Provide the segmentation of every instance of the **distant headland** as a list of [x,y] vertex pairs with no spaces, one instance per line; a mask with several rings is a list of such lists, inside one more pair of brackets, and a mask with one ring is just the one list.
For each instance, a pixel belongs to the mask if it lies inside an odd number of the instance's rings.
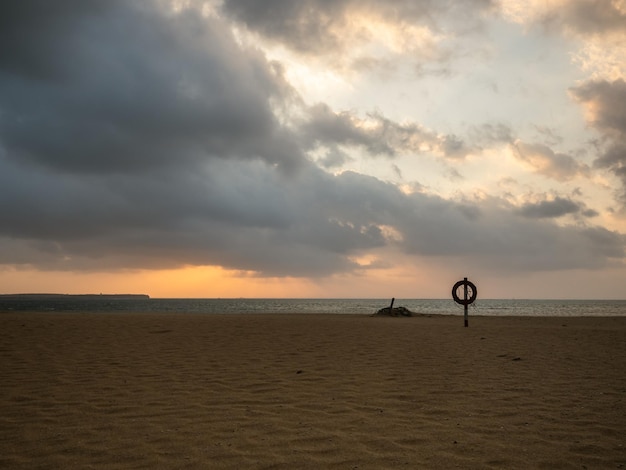
[[21,293],[17,294],[0,294],[0,300],[52,300],[75,299],[87,300],[96,299],[118,300],[137,299],[150,299],[149,295],[145,294],[68,294],[46,293]]

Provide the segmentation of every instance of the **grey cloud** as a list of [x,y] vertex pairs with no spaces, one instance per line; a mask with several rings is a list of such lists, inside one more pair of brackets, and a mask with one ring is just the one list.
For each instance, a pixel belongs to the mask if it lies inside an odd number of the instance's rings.
[[581,211],[582,216],[587,218],[591,218],[599,216],[600,214],[599,212],[593,209],[585,209]]
[[457,169],[453,168],[447,168],[445,174],[447,178],[451,181],[460,181],[465,179]]
[[440,147],[442,151],[444,156],[451,158],[463,158],[471,151],[466,146],[464,142],[458,137],[454,135],[445,135],[441,141]]
[[328,143],[367,147],[370,152],[374,153],[392,155],[396,152],[382,139],[384,131],[379,125],[375,130],[364,128],[363,121],[349,112],[334,112],[327,104],[319,104],[310,108],[309,112],[310,118],[301,127],[303,134],[311,141],[311,145],[318,143],[324,144]]
[[80,52],[76,22],[89,22],[117,8],[121,2],[114,0],[97,0],[86,2],[79,0],[68,0],[57,2],[48,2],[44,0],[27,0],[16,2],[4,2],[0,7],[0,42],[5,46],[0,49],[0,68],[38,80],[61,79],[67,77],[69,69],[76,66],[76,53]]
[[529,219],[518,217],[515,210],[496,198],[473,204],[478,211],[468,218],[467,205],[461,205],[435,198],[415,194],[415,198],[423,201],[415,205],[420,208],[413,218],[407,218],[405,222],[410,225],[404,228],[406,250],[411,253],[456,257],[500,272],[513,271],[576,269],[584,268],[591,269],[622,262],[625,256],[626,236],[599,227],[571,226],[560,227],[545,219]]
[[223,7],[225,12],[266,36],[287,42],[293,48],[300,51],[319,51],[337,48],[341,40],[338,36],[330,31],[331,26],[343,20],[345,6],[344,2],[328,1],[320,2],[310,1],[294,2],[278,0],[272,0],[264,2],[241,0],[225,1]]
[[295,141],[274,115],[271,103],[287,99],[290,91],[277,69],[256,52],[241,50],[227,28],[216,20],[201,17],[194,9],[174,14],[158,3],[112,2],[52,2],[25,0],[16,4],[4,2],[0,8],[0,15],[7,28],[1,27],[1,42],[15,47],[3,47],[0,57],[0,141],[8,157],[66,171],[141,171],[147,167],[179,165],[182,161],[198,162],[215,157],[260,158],[287,168],[297,167],[303,157]]
[[623,31],[626,26],[626,13],[622,7],[617,2],[607,1],[572,0],[559,4],[556,7],[546,11],[540,20],[543,24],[550,28],[558,27],[567,29],[582,35],[601,35],[609,33],[613,31]]
[[[213,160],[202,173],[153,171],[145,174],[111,175],[77,181],[42,172],[38,177],[27,177],[6,164],[10,174],[3,172],[2,212],[12,214],[1,227],[0,262],[32,265],[44,269],[95,270],[141,268],[169,268],[184,265],[219,265],[269,276],[323,276],[362,269],[352,260],[355,255],[380,249],[392,249],[412,255],[471,259],[499,270],[566,269],[597,267],[624,259],[624,236],[600,228],[560,227],[548,220],[518,217],[515,208],[500,200],[455,202],[423,193],[405,194],[394,185],[349,171],[335,176],[309,165],[290,179],[263,161]],[[22,177],[22,184],[10,185],[11,177]],[[23,208],[23,213],[7,211],[11,206]],[[400,238],[386,236],[390,227]]]
[[364,148],[372,155],[380,155],[391,157],[404,153],[420,154],[426,152],[432,152],[451,159],[463,158],[473,150],[460,138],[454,135],[441,135],[427,129],[415,123],[399,123],[385,117],[379,113],[371,113],[364,119],[357,116],[350,112],[335,112],[328,105],[319,104],[310,108],[308,118],[300,127],[304,139],[309,142],[309,146],[328,145],[360,146]]
[[345,164],[353,160],[347,153],[343,151],[336,145],[330,145],[323,155],[318,161],[323,167],[328,169],[341,167]]
[[520,160],[525,162],[531,166],[535,172],[560,181],[565,181],[570,180],[578,176],[588,176],[590,172],[589,167],[585,164],[578,161],[572,156],[559,152],[555,152],[548,146],[541,144],[530,144],[517,140],[512,145],[515,150],[514,155]]
[[311,168],[309,173],[301,172],[297,183],[293,183],[280,172],[261,162],[214,160],[202,173],[153,171],[141,174],[111,175],[89,178],[60,177],[45,172],[27,175],[10,163],[3,165],[0,181],[3,185],[0,208],[6,215],[0,234],[4,239],[0,256],[1,263],[24,263],[25,246],[31,251],[31,264],[50,269],[162,268],[183,265],[219,264],[235,269],[254,270],[270,275],[326,275],[355,268],[348,257],[357,251],[384,245],[381,229],[365,217],[345,217],[333,208],[342,191],[332,188],[324,172]]
[[626,132],[626,110],[623,105],[626,100],[626,82],[622,79],[618,79],[612,82],[601,80],[597,81],[593,80],[585,82],[578,86],[570,89],[575,99],[584,104],[589,104],[595,112],[592,118],[591,124],[603,131],[618,136],[623,136]]
[[536,125],[534,126],[538,133],[542,136],[544,140],[546,145],[551,146],[559,145],[563,143],[563,138],[559,135],[552,129],[545,126],[538,126]]
[[513,131],[508,125],[501,123],[485,123],[478,126],[473,126],[471,129],[471,137],[478,145],[485,146],[491,146],[494,144],[509,143],[513,143],[515,139]]
[[623,179],[626,168],[625,162],[626,158],[626,140],[620,137],[608,145],[605,150],[594,162],[597,167],[602,168],[607,168],[614,172],[615,175],[622,178],[622,180],[626,185],[626,180]]
[[581,212],[581,204],[575,202],[569,199],[558,197],[551,200],[545,200],[535,203],[527,203],[521,206],[518,211],[519,214],[525,217],[532,218],[555,218],[570,214],[575,214]]
[[[320,55],[341,54],[349,45],[351,39],[361,41],[370,39],[367,32],[353,23],[354,16],[360,12],[395,24],[401,27],[408,25],[421,25],[435,31],[442,29],[440,18],[445,17],[457,22],[457,31],[469,31],[477,28],[476,23],[480,23],[480,16],[477,12],[486,11],[492,8],[495,2],[491,0],[474,0],[459,2],[452,0],[435,1],[431,0],[391,0],[383,2],[372,0],[359,1],[355,0],[307,0],[295,2],[287,0],[271,0],[260,2],[253,0],[225,0],[222,7],[224,14],[244,24],[250,29],[268,38],[300,52]],[[372,65],[372,58],[359,58],[357,66]],[[429,49],[428,54],[432,55],[433,51]]]
[[390,166],[394,174],[400,179],[404,178],[403,177],[402,174],[402,170],[396,165],[394,164]]
[[622,191],[620,199],[624,207],[626,207],[626,106],[626,81],[619,79],[612,82],[602,80],[598,81],[588,81],[570,90],[574,98],[589,109],[590,119],[589,124],[595,128],[602,134],[603,148],[593,164],[597,167],[609,169],[622,181]]
[[624,258],[624,246],[626,242],[626,237],[620,234],[601,227],[587,227],[580,231],[580,236],[589,243],[590,250],[589,255],[617,259]]

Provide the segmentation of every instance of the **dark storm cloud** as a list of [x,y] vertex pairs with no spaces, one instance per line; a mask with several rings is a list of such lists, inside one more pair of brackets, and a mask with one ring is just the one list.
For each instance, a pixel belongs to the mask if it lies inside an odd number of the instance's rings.
[[197,161],[217,156],[258,157],[289,168],[297,166],[302,156],[289,134],[279,125],[270,105],[271,99],[282,100],[289,91],[276,70],[257,52],[240,50],[227,27],[213,20],[202,18],[193,10],[174,14],[152,3],[124,2],[52,2],[28,0],[0,5],[0,41],[3,45],[0,57],[0,123],[1,143],[8,157],[64,170],[80,172],[142,170],[148,167],[176,165],[186,160]]
[[[377,179],[349,172],[334,176],[312,167],[288,181],[271,166],[261,162],[214,160],[204,174],[186,175],[182,173],[144,175],[140,180],[121,177],[94,181],[65,179],[53,185],[43,177],[30,177],[27,187],[15,185],[4,195],[20,203],[26,212],[13,215],[7,221],[0,255],[2,263],[21,263],[51,269],[167,268],[184,265],[218,264],[232,269],[251,270],[267,276],[321,276],[360,269],[351,258],[370,250],[393,248],[408,255],[462,257],[502,270],[562,269],[598,267],[624,258],[624,240],[621,235],[600,228],[558,227],[548,220],[520,218],[513,208],[498,200],[459,203],[420,193],[405,195],[395,186]],[[35,186],[48,183],[49,189],[42,193],[31,192]],[[386,234],[389,227],[397,234],[392,238]]]
[[98,18],[119,7],[121,2],[114,0],[97,0],[86,2],[79,0],[67,0],[59,2],[47,2],[43,0],[27,0],[16,2],[5,2],[1,5],[0,26],[0,40],[4,46],[0,49],[0,62],[2,69],[35,79],[56,79],[67,77],[69,70],[74,64],[74,54],[80,51],[78,39],[80,32],[76,30],[77,23],[84,23],[95,20],[100,22]]
[[384,245],[384,240],[378,226],[366,218],[345,218],[336,215],[332,208],[336,203],[337,188],[318,170],[301,171],[297,181],[290,182],[283,173],[260,161],[254,162],[215,160],[205,167],[194,171],[146,171],[140,176],[133,174],[76,177],[70,174],[51,176],[48,172],[21,168],[9,162],[0,176],[2,191],[0,206],[3,216],[0,263],[24,263],[25,253],[30,253],[30,262],[40,267],[56,269],[162,268],[185,265],[219,264],[232,268],[250,270],[276,275],[325,275],[354,268],[347,256],[361,250]]
[[601,152],[593,164],[597,167],[608,169],[616,175],[622,182],[622,191],[620,197],[622,203],[626,208],[626,81],[619,79],[612,82],[601,80],[588,81],[570,90],[575,99],[589,109],[589,124],[598,130],[602,134]]

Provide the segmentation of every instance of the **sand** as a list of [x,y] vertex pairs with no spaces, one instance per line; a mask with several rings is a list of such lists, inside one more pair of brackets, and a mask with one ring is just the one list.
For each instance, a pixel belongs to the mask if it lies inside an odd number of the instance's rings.
[[254,315],[2,313],[0,319],[0,468],[56,469],[61,468],[153,469],[157,468],[264,469],[328,468],[349,469],[409,468],[432,469],[626,468],[626,318],[506,318],[470,317],[470,328],[463,328],[463,317],[429,317],[395,318],[352,315]]

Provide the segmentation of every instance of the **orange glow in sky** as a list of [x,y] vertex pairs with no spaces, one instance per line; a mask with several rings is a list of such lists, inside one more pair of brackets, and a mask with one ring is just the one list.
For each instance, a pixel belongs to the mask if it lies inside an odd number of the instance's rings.
[[260,298],[269,297],[300,297],[305,294],[304,286],[309,283],[304,280],[288,279],[274,280],[254,277],[249,274],[236,271],[230,271],[217,267],[189,267],[179,269],[150,271],[130,271],[103,273],[45,272],[30,270],[15,270],[2,285],[2,293],[34,293],[33,286],[37,286],[35,292],[44,293],[81,294],[120,293],[147,294],[155,298],[197,298],[242,297]]

